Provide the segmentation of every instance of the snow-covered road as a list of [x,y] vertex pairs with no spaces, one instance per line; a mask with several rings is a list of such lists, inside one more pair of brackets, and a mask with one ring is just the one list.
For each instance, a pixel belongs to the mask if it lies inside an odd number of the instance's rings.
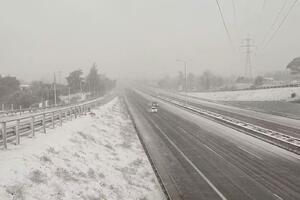
[[46,134],[40,133],[34,138],[24,138],[21,145],[15,146],[11,145],[8,151],[0,150],[0,200],[12,199],[39,200],[77,199],[98,200],[102,199],[113,200],[128,200],[165,199],[149,162],[136,134],[129,117],[118,98],[115,99],[103,106],[93,111],[95,116],[88,115],[73,121],[68,122],[61,127],[51,130]]

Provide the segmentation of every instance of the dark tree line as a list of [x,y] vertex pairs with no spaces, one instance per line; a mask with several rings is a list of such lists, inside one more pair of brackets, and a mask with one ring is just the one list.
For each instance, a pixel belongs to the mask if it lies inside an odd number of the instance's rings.
[[14,77],[9,76],[3,77],[0,74],[0,99],[3,99],[8,98],[12,95],[17,91],[19,90],[20,82]]
[[165,89],[184,91],[185,89],[185,84],[186,86],[186,90],[189,91],[205,91],[216,88],[221,87],[224,83],[225,80],[220,76],[216,75],[209,71],[205,71],[200,75],[196,75],[193,73],[188,73],[186,80],[186,85],[185,82],[185,78],[184,74],[180,71],[177,76],[173,77],[167,76],[158,80],[158,86]]
[[287,69],[289,69],[292,74],[299,75],[300,73],[300,57],[298,57],[294,59],[287,65]]
[[91,68],[89,74],[85,77],[83,77],[83,73],[82,70],[76,70],[70,73],[68,77],[66,77],[67,81],[72,93],[85,92],[89,92],[91,96],[99,95],[103,95],[108,91],[114,88],[116,84],[116,81],[114,80],[109,79],[106,75],[102,74],[99,73],[96,65],[94,64]]
[[[22,108],[35,107],[39,104],[43,102],[45,107],[45,101],[47,101],[48,105],[53,105],[55,100],[54,89],[54,83],[45,83],[41,81],[34,81],[30,83],[27,87],[22,86],[19,80],[15,77],[10,76],[2,77],[0,74],[0,104],[3,104],[4,104],[6,109],[10,109],[13,103],[15,109],[17,109],[21,106]],[[59,104],[63,103],[62,102],[59,97],[62,95],[67,96],[70,91],[72,95],[73,94],[83,92],[89,93],[91,97],[103,95],[107,92],[115,87],[116,81],[110,79],[103,74],[100,74],[97,69],[96,65],[93,65],[89,73],[86,77],[83,77],[83,73],[82,70],[76,70],[70,73],[66,78],[68,85],[59,84],[55,83],[57,102]]]

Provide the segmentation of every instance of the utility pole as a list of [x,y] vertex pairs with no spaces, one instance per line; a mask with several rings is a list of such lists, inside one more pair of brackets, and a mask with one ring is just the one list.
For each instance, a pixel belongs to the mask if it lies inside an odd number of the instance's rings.
[[184,65],[184,69],[185,83],[185,89],[184,87],[185,93],[185,102],[186,106],[188,102],[187,99],[187,62],[185,60],[181,60],[177,59],[176,61],[178,62],[182,62]]
[[258,46],[254,45],[254,40],[252,39],[248,36],[248,37],[242,40],[242,44],[240,46],[241,49],[245,49],[243,50],[245,51],[241,52],[245,54],[245,77],[250,79],[253,78],[252,69],[252,60],[251,62],[252,55],[254,52],[253,48],[254,50]]
[[56,75],[54,71],[54,81],[53,85],[54,93],[54,103],[56,107],[57,105],[57,97],[56,84]]
[[82,85],[83,84],[81,80],[80,82],[80,90],[81,94],[83,94],[83,90]]
[[68,100],[70,105],[71,101],[71,96],[70,98],[71,89],[72,88],[68,87]]
[[58,84],[62,84],[62,78],[61,80],[62,76],[62,71],[58,71]]

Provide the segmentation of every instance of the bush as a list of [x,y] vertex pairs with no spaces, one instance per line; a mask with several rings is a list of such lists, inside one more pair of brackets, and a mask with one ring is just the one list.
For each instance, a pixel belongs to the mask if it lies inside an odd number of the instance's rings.
[[295,98],[296,97],[296,93],[292,93],[291,96],[291,98]]
[[10,98],[9,102],[10,102],[16,106],[18,107],[21,106],[24,108],[28,108],[29,107],[33,104],[38,103],[39,101],[38,97],[32,95],[30,92],[18,91],[12,96]]

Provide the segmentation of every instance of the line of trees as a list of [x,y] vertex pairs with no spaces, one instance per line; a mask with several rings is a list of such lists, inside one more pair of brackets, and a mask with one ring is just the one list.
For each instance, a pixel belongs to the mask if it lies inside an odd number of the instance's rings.
[[[19,108],[21,106],[22,108],[35,107],[42,102],[47,101],[48,105],[53,105],[55,101],[54,88],[54,83],[45,83],[41,81],[34,81],[24,87],[16,77],[8,76],[2,77],[0,74],[0,104],[3,104],[4,104],[6,109],[11,109],[11,105],[13,104],[15,109]],[[107,92],[115,87],[116,81],[110,79],[103,74],[100,74],[95,64],[91,68],[89,74],[84,78],[82,70],[76,70],[70,73],[68,77],[66,77],[67,85],[55,83],[56,89],[57,103],[59,104],[63,103],[59,97],[62,95],[67,96],[71,91],[71,94],[79,93],[80,92],[84,93],[88,93],[90,97],[99,96],[103,95]]]
[[225,79],[220,76],[216,75],[211,72],[207,70],[200,75],[196,75],[193,73],[188,73],[187,78],[187,83],[185,84],[185,78],[183,72],[178,72],[178,75],[174,77],[166,76],[163,78],[159,79],[157,83],[159,87],[166,89],[183,91],[185,90],[185,86],[186,84],[186,90],[189,91],[205,91],[216,88],[220,87],[224,84],[225,80]]
[[287,65],[287,69],[289,69],[291,73],[292,74],[296,75],[300,75],[300,57],[298,57],[294,59]]
[[116,84],[116,80],[109,79],[106,75],[102,74],[99,73],[96,64],[94,64],[91,68],[88,75],[84,78],[83,73],[81,69],[76,70],[70,73],[68,77],[66,77],[67,82],[72,94],[74,93],[83,92],[88,92],[93,96],[97,95],[97,96],[105,94],[108,91],[114,88]]

